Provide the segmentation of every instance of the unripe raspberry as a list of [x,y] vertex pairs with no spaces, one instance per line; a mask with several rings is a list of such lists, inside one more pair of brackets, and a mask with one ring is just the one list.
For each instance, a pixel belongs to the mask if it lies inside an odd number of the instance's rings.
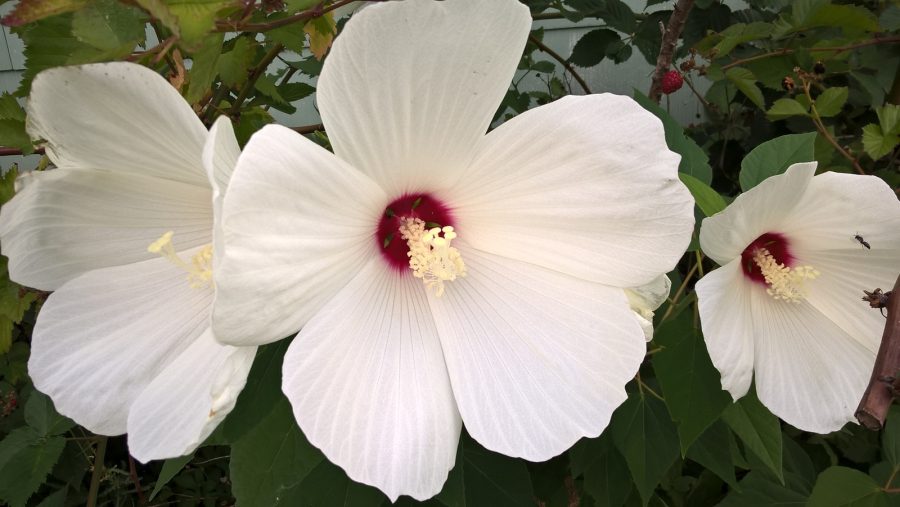
[[663,94],[670,94],[680,89],[683,84],[683,79],[681,74],[675,70],[669,70],[664,75],[661,82],[661,90]]

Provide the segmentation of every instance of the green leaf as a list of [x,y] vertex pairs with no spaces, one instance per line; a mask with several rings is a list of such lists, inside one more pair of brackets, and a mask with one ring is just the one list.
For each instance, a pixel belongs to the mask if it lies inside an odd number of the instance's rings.
[[876,113],[879,119],[879,124],[883,132],[890,134],[900,134],[900,106],[892,104],[885,104],[884,106],[876,109]]
[[238,141],[241,146],[245,145],[251,135],[267,124],[274,122],[274,120],[269,112],[260,107],[255,107],[243,110],[234,125],[235,134]]
[[747,155],[742,162],[739,177],[741,189],[745,192],[754,187],[768,177],[783,173],[792,164],[802,162],[809,162],[814,160],[815,133],[806,133],[804,134],[794,134],[782,136],[760,144]]
[[25,122],[20,120],[10,119],[0,119],[0,145],[12,147],[19,149],[25,154],[33,153],[34,149],[32,141],[26,131]]
[[[325,506],[338,505],[344,507],[380,507],[388,502],[383,493],[372,487],[357,483],[349,479],[344,471],[324,458],[304,479],[294,486],[284,491],[273,505],[300,506]],[[258,504],[267,506],[271,504]]]
[[[731,402],[731,396],[721,389],[720,375],[712,364],[702,338],[694,326],[692,312],[683,312],[679,317],[662,324],[654,334],[654,342],[664,348],[652,357],[654,371],[662,389],[666,406],[677,426],[682,455],[684,455],[693,442],[714,422]],[[703,183],[694,179],[695,186]],[[681,174],[682,179],[692,177]]]
[[601,7],[599,14],[601,18],[605,21],[607,25],[626,34],[630,34],[634,32],[637,26],[635,14],[627,4],[621,0],[605,0],[605,2],[600,3]]
[[610,425],[610,429],[616,447],[623,455],[645,506],[662,478],[678,457],[679,451],[677,431],[669,416],[664,403],[650,394],[632,393],[627,400],[614,412]]
[[769,119],[773,121],[794,116],[808,116],[807,108],[795,99],[787,98],[782,98],[776,100],[766,114]]
[[606,54],[608,46],[613,43],[621,40],[617,32],[607,29],[597,29],[588,32],[580,38],[573,48],[569,61],[575,65],[582,67],[591,67],[600,63]]
[[7,26],[13,27],[35,22],[48,17],[75,11],[89,4],[91,0],[20,0],[16,5],[12,12],[8,14],[2,19],[2,23]]
[[0,119],[7,120],[15,120],[23,122],[25,121],[25,113],[23,108],[19,104],[16,98],[8,92],[4,92],[0,97]]
[[760,403],[753,390],[723,412],[722,418],[744,444],[745,448],[755,455],[779,480],[783,481],[782,450],[782,437],[779,420]]
[[900,140],[900,136],[894,134],[885,136],[880,126],[875,124],[870,124],[863,127],[863,134],[862,139],[864,150],[873,160],[877,160],[892,152]]
[[550,74],[556,71],[556,66],[553,62],[542,60],[533,63],[530,67],[530,70],[540,73]]
[[249,36],[235,38],[232,50],[222,54],[219,58],[217,66],[219,75],[225,85],[234,88],[241,87],[247,81],[249,74],[249,69],[253,66],[258,46],[255,40]]
[[297,425],[287,399],[282,396],[280,400],[255,427],[233,442],[231,449],[230,475],[233,486],[232,491],[238,504],[274,506],[285,500],[287,491],[298,486],[324,458],[321,453],[306,440]]
[[687,136],[680,124],[673,118],[658,104],[652,101],[636,88],[633,94],[634,98],[642,107],[655,115],[662,121],[665,133],[666,143],[671,150],[682,156],[679,166],[679,172],[687,174],[708,185],[711,181],[712,173],[707,154],[697,144],[694,140]]
[[608,431],[597,438],[580,440],[569,452],[573,476],[584,476],[584,489],[591,497],[597,507],[620,507],[624,505],[633,489],[630,485],[631,479],[625,460],[612,443]]
[[768,478],[765,474],[754,470],[747,474],[741,481],[738,489],[733,489],[717,507],[753,507],[770,506],[791,507],[806,507],[808,495],[800,491],[796,491]]
[[212,34],[204,39],[191,55],[192,63],[191,67],[188,71],[188,85],[184,100],[191,104],[199,102],[207,93],[216,76],[223,43],[224,34]]
[[58,460],[65,446],[65,439],[57,436],[47,437],[40,434],[30,427],[20,427],[9,433],[0,443],[0,500],[4,500],[12,507],[24,506],[33,493],[37,491]]
[[158,478],[150,495],[149,500],[153,500],[156,496],[163,488],[167,484],[183,469],[185,465],[193,459],[194,455],[193,453],[188,455],[165,460],[159,474]]
[[100,50],[124,54],[132,51],[134,47],[145,39],[145,33],[146,15],[139,9],[125,5],[114,0],[96,0],[87,7],[76,11],[73,17],[72,30],[73,35],[80,41]]
[[739,489],[734,469],[735,465],[733,457],[737,450],[733,435],[725,423],[720,420],[713,422],[688,450],[685,457],[700,464],[708,469],[734,488]]
[[311,8],[320,3],[320,0],[285,0],[285,4],[286,10],[289,13],[297,12]]
[[274,343],[263,346],[259,348],[253,363],[244,388],[239,395],[234,408],[223,424],[223,428],[226,439],[232,442],[236,441],[262,421],[283,399],[281,391],[282,367],[283,357],[291,340],[280,340]]
[[813,507],[887,507],[887,496],[880,486],[869,476],[857,470],[840,466],[833,466],[820,473],[807,505]]
[[896,466],[900,465],[900,405],[891,405],[882,435],[882,442],[883,454],[892,465]]
[[665,24],[671,16],[672,12],[667,10],[649,13],[645,19],[640,23],[634,32],[633,43],[644,57],[648,64],[654,67],[661,46],[662,36],[659,27],[660,22]]
[[238,0],[167,0],[166,5],[169,12],[178,19],[178,31],[184,43],[190,48],[200,44],[209,32],[215,28],[215,20],[219,12],[238,4]]
[[450,473],[444,488],[435,498],[448,507],[484,506],[501,507],[512,507],[534,505],[534,492],[529,473],[524,461],[488,451],[468,436],[463,434],[458,447],[456,464]]
[[846,102],[849,94],[848,87],[833,87],[827,89],[818,96],[815,100],[815,108],[820,117],[829,117],[834,116],[840,113],[841,109]]
[[756,105],[761,109],[765,109],[765,102],[760,88],[756,83],[756,78],[750,70],[740,67],[734,67],[727,70],[725,73],[726,78],[733,83],[737,88],[741,92]]
[[679,173],[679,177],[691,193],[695,200],[697,207],[708,217],[713,215],[723,210],[728,205],[723,197],[713,189],[701,181],[686,173]]
[[27,424],[32,428],[42,437],[54,436],[63,434],[74,426],[74,422],[58,413],[55,409],[52,400],[47,396],[35,390],[29,397],[25,407],[25,419]]
[[879,30],[878,21],[874,14],[864,7],[829,3],[816,10],[804,25],[804,27],[823,26],[840,28],[847,36],[857,36],[867,32],[875,32]]
[[178,18],[168,7],[166,0],[134,0],[136,4],[143,8],[159,21],[176,36],[180,36],[181,31]]
[[772,32],[774,27],[771,23],[757,22],[747,24],[737,23],[730,26],[720,33],[722,39],[712,48],[717,59],[725,56],[729,53],[739,44],[755,40],[767,38]]
[[73,17],[70,13],[45,19],[19,28],[16,32],[25,44],[24,54],[26,67],[16,93],[17,96],[25,96],[29,93],[31,82],[37,73],[45,69],[59,66],[113,60],[130,53],[133,48],[122,48],[106,51],[98,49],[77,39],[72,33]]

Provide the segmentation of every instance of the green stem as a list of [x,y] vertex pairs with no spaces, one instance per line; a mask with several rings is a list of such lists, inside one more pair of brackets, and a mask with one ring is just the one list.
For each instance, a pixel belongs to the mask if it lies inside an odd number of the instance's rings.
[[95,454],[92,476],[86,503],[87,507],[96,507],[100,482],[103,474],[105,453],[108,439],[107,437],[101,437],[97,443]]

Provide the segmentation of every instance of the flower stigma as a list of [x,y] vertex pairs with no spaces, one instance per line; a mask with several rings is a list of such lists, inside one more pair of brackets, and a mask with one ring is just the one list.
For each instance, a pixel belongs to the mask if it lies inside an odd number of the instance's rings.
[[434,292],[436,297],[440,297],[444,292],[444,283],[466,275],[466,268],[458,249],[451,246],[452,240],[457,237],[452,226],[436,227],[431,228],[426,231],[424,221],[418,218],[404,218],[402,224],[399,229],[402,239],[406,240],[408,246],[409,266],[416,278],[422,279],[426,287]]
[[212,285],[212,262],[213,250],[211,244],[206,245],[190,258],[190,262],[184,261],[175,250],[172,240],[174,232],[169,230],[147,247],[148,252],[158,254],[172,263],[186,271],[188,283],[191,288],[203,288]]

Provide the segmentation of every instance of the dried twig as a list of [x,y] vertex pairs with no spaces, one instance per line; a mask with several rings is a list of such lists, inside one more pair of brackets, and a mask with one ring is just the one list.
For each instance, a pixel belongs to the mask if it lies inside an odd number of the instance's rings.
[[895,389],[893,384],[900,366],[900,296],[900,277],[898,277],[887,303],[887,319],[882,337],[881,343],[869,383],[855,414],[858,421],[864,426],[872,430],[880,430],[883,426],[890,406],[894,398]]
[[694,4],[694,0],[678,0],[675,4],[673,12],[663,32],[662,42],[652,80],[648,97],[656,103],[660,103],[662,79],[664,75],[671,65],[674,57],[675,49],[677,42],[680,37],[688,15]]

